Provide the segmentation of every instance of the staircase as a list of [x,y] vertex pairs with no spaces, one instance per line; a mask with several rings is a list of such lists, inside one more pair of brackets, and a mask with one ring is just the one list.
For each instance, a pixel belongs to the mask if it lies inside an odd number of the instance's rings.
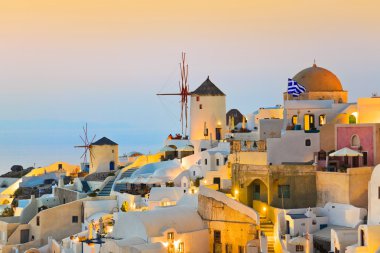
[[103,188],[98,194],[98,196],[110,196],[110,195],[112,188],[114,181],[115,183],[115,178],[114,178],[110,180]]
[[[124,178],[128,178],[139,168],[134,168],[132,169],[128,169],[127,171],[123,172],[119,179],[120,180]],[[126,191],[127,189],[127,187],[125,183],[120,183],[122,184],[116,184],[114,190],[115,191],[119,192],[123,191]]]
[[87,193],[88,192],[91,190],[87,182],[87,181],[82,180],[81,182],[82,184],[82,188],[83,192]]
[[275,252],[274,247],[274,226],[272,222],[266,217],[260,216],[260,228],[261,232],[263,232],[267,238],[268,252],[269,253],[273,253]]

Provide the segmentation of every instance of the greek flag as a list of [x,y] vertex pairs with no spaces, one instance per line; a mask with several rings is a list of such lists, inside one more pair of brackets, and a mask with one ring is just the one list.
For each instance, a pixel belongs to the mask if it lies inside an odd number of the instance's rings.
[[288,94],[292,94],[293,97],[299,97],[300,94],[306,92],[306,88],[300,84],[295,81],[295,80],[288,78]]

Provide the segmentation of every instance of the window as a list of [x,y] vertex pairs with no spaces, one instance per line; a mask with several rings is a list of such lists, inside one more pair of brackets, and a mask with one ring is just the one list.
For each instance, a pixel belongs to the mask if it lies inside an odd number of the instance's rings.
[[184,242],[181,242],[178,247],[178,252],[180,253],[184,253]]
[[207,159],[204,159],[204,164],[207,165]]
[[78,223],[78,216],[72,216],[72,223]]
[[214,230],[214,243],[221,243],[221,231],[217,230]]
[[380,185],[378,188],[378,199],[380,199]]
[[279,185],[278,188],[278,198],[290,198],[290,185]]
[[356,124],[356,116],[352,114],[352,115],[349,116],[349,124]]
[[232,244],[225,244],[225,252],[228,253],[232,253]]
[[323,114],[319,116],[319,126],[322,126],[326,124],[326,116],[327,115]]
[[217,166],[221,165],[219,163],[219,159],[216,159],[216,166]]
[[[226,164],[228,160],[228,157],[225,157],[224,160],[224,164]],[[229,165],[229,167],[230,167],[230,166]]]
[[36,225],[39,226],[40,226],[40,218],[41,217],[37,216],[36,221]]
[[327,156],[326,152],[324,150],[320,150],[318,153],[318,160],[326,160],[326,156]]
[[203,109],[202,104],[200,104],[199,107],[199,109]]
[[174,232],[168,232],[167,235],[167,239],[170,240],[174,240]]
[[58,164],[58,170],[62,170],[63,169],[63,165],[62,164]]
[[311,140],[310,139],[306,139],[305,142],[305,146],[311,146]]
[[292,125],[297,125],[298,123],[298,116],[297,115],[293,115],[292,118]]
[[195,170],[194,172],[193,170],[193,176],[197,175],[196,174]]
[[354,134],[351,138],[351,146],[354,147],[359,147],[360,145],[360,140],[359,136],[355,134],[355,136]]
[[238,253],[244,253],[245,251],[244,250],[244,246],[238,246]]
[[[204,131],[204,135],[205,137],[208,136],[208,128],[205,128]],[[204,150],[206,150],[205,148]],[[201,151],[202,151],[202,150],[201,149]]]
[[296,245],[296,252],[304,252],[304,246],[302,245]]
[[200,97],[198,95],[196,98],[196,101],[200,101]]

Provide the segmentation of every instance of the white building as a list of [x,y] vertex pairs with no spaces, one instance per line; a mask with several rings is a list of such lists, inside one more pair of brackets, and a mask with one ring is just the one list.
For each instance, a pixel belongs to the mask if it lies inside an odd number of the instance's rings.
[[91,161],[90,168],[90,173],[103,172],[108,172],[116,170],[119,163],[118,156],[118,144],[107,138],[103,137],[90,145],[90,157]]
[[149,194],[148,205],[149,209],[153,209],[156,207],[160,207],[173,206],[177,205],[177,202],[185,195],[188,190],[187,188],[177,187],[152,187]]
[[[208,244],[209,240],[208,231],[199,215],[195,209],[182,206],[175,206],[171,207],[161,208],[149,211],[139,212],[119,212],[114,214],[115,223],[112,236],[120,240],[108,240],[102,247],[100,252],[121,252],[125,253],[153,252],[161,253],[172,252],[184,253],[191,252],[204,253],[208,252]],[[155,250],[148,251],[149,248],[153,248]]]
[[205,139],[220,140],[224,137],[226,130],[226,96],[220,89],[207,78],[196,90],[191,93],[191,97],[190,116],[191,120],[190,129],[190,140],[203,140]]
[[380,165],[377,165],[374,169],[372,173],[371,179],[370,179],[368,187],[368,224],[371,225],[380,225]]

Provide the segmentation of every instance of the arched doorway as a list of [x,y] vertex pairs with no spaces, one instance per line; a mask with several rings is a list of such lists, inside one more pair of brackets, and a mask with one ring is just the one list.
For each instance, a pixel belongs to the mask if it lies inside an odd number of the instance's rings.
[[251,205],[252,205],[253,201],[259,201],[264,203],[268,203],[268,189],[266,185],[263,181],[259,179],[254,179],[248,187],[247,192],[248,204]]

